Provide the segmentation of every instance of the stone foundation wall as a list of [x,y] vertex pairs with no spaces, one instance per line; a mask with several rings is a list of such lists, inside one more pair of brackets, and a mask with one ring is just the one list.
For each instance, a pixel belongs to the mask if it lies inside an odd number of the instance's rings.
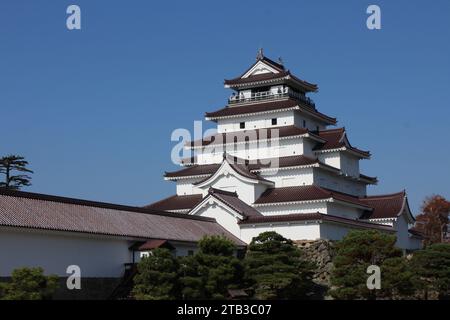
[[332,260],[336,252],[335,245],[332,241],[328,240],[297,240],[299,241],[294,241],[295,245],[300,248],[305,255],[306,259],[315,262],[317,265],[317,271],[314,275],[313,281],[321,286],[330,287],[330,279],[332,267],[333,267]]

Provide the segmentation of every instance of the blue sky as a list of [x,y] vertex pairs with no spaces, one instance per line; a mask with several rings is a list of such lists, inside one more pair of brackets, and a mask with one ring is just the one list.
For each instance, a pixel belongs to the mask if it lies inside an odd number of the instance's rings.
[[[230,92],[223,88],[223,79],[237,76],[253,62],[258,48],[262,46],[270,58],[282,57],[287,67],[299,77],[319,85],[319,92],[312,95],[320,111],[337,118],[340,126],[345,126],[352,144],[373,153],[372,160],[362,162],[362,173],[379,177],[379,186],[369,187],[369,193],[388,193],[407,189],[412,209],[417,212],[424,197],[436,193],[450,198],[450,40],[450,1],[427,1],[190,1],[37,1],[7,0],[0,2],[0,119],[1,127],[0,154],[16,153],[26,156],[35,172],[30,191],[134,205],[143,205],[175,193],[174,183],[163,181],[162,173],[177,168],[170,162],[170,152],[175,143],[170,141],[171,132],[177,128],[193,129],[193,120],[201,120],[205,111],[212,111],[223,107]],[[66,7],[71,4],[80,5],[82,12],[82,31],[66,30]],[[380,5],[382,12],[382,30],[371,31],[366,28],[366,8],[371,4]]]

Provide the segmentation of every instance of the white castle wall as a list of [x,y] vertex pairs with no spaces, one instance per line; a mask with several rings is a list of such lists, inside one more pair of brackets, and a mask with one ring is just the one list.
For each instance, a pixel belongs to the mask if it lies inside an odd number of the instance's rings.
[[198,178],[196,179],[181,179],[176,182],[176,191],[177,195],[183,195],[200,194],[204,191],[192,184],[205,178]]
[[[275,128],[281,126],[289,126],[294,124],[294,111],[281,112],[280,113],[266,114],[250,116],[244,116],[236,118],[223,119],[217,120],[217,129],[218,133],[230,132],[247,130],[251,129],[268,128]],[[277,119],[277,125],[272,125],[272,121],[273,117]],[[243,129],[240,128],[240,123],[245,121],[245,128]]]
[[204,149],[197,153],[197,160],[198,164],[204,164],[221,163],[223,160],[223,155],[224,151],[229,155],[248,160],[252,160],[283,157],[295,155],[302,155],[304,152],[303,144],[306,139],[300,138],[295,139],[284,139],[277,142],[272,142],[260,141],[262,142],[252,141],[247,144],[241,143],[234,145],[230,145],[211,147],[205,147]]
[[310,185],[314,183],[314,179],[313,168],[302,168],[304,169],[281,170],[277,170],[277,172],[271,171],[262,171],[261,176],[274,182],[275,182],[275,187],[279,188],[282,187]]
[[326,129],[326,125],[307,115],[299,112],[295,112],[294,117],[294,124],[298,127],[303,128],[307,128],[312,131],[318,130],[317,129],[321,130],[325,130]]
[[316,240],[320,238],[320,228],[318,223],[311,223],[309,224],[292,222],[290,223],[282,223],[247,225],[241,225],[241,233],[240,237],[244,242],[249,243],[251,242],[252,238],[258,236],[260,233],[268,231],[274,231],[282,235],[283,237],[294,240]]
[[314,183],[319,186],[341,192],[346,193],[357,196],[365,196],[367,188],[365,183],[360,182],[347,179],[341,176],[337,176],[336,174],[322,170],[314,170]]
[[63,232],[42,231],[28,231],[24,229],[7,229],[1,228],[0,237],[0,252],[2,256],[0,263],[0,276],[5,277],[10,276],[13,269],[21,267],[42,267],[46,274],[55,274],[59,276],[68,276],[66,270],[69,265],[78,265],[81,269],[81,277],[122,277],[124,270],[124,263],[132,262],[132,255],[128,248],[133,243],[125,239],[95,236]]
[[240,228],[238,224],[238,219],[236,215],[230,210],[225,206],[219,205],[215,202],[212,204],[207,204],[199,210],[196,214],[197,215],[205,217],[210,217],[216,219],[216,221],[228,231],[234,235],[239,238],[241,234]]
[[338,203],[332,202],[331,202],[327,204],[327,214],[331,215],[338,216],[350,219],[359,219],[363,212],[361,209],[356,208]]
[[327,204],[325,202],[321,202],[317,203],[304,203],[298,204],[280,205],[258,206],[254,207],[264,215],[278,215],[285,214],[308,213],[314,213],[318,212],[323,213],[327,213]]

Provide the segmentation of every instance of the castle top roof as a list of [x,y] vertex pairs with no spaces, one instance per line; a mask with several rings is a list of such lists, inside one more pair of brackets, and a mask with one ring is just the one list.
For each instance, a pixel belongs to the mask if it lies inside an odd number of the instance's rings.
[[303,92],[316,92],[318,89],[318,85],[310,83],[295,76],[288,70],[285,67],[281,62],[276,62],[268,58],[260,51],[257,57],[256,62],[249,67],[243,74],[235,78],[224,81],[225,86],[233,88],[257,86],[273,82],[285,83],[297,88]]

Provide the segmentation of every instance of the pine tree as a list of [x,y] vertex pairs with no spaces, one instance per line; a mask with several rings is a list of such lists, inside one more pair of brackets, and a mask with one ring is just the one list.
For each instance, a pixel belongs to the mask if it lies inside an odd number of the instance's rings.
[[156,248],[158,249],[153,249],[150,256],[142,258],[138,265],[138,272],[134,278],[134,287],[131,294],[138,300],[165,300],[177,298],[176,287],[178,263],[176,259],[168,249]]
[[415,252],[411,260],[411,267],[415,274],[417,283],[423,294],[423,299],[428,299],[430,293],[437,293],[440,299],[450,299],[450,244],[445,244],[441,243],[431,245],[425,249]]
[[182,297],[185,299],[225,299],[228,289],[233,289],[238,287],[242,281],[243,271],[240,261],[235,256],[236,248],[232,242],[225,237],[217,236],[206,236],[198,242],[199,249],[194,256],[184,258],[180,260],[180,282],[182,286]]
[[[411,275],[408,274],[409,270],[405,265],[406,262],[402,260],[402,251],[395,246],[396,240],[396,236],[372,230],[369,231],[351,231],[340,241],[336,245],[337,252],[333,261],[334,267],[331,277],[331,282],[334,287],[330,290],[330,294],[337,299],[373,299],[385,297],[391,297],[396,293],[395,289],[401,284],[407,293],[410,286]],[[366,269],[371,265],[375,265],[380,267],[382,280],[381,285],[383,290],[369,290],[367,287],[367,280],[369,276]],[[393,274],[395,270],[400,273]]]
[[42,268],[20,268],[13,271],[11,277],[11,281],[6,283],[0,283],[0,300],[46,300],[51,299],[58,286],[58,277],[55,275],[45,276]]
[[32,173],[34,172],[27,168],[28,163],[24,157],[16,155],[9,155],[4,157],[0,158],[0,174],[3,174],[5,177],[4,182],[0,182],[0,188],[4,188],[14,190],[19,190],[23,186],[31,186],[31,176],[24,174],[19,174],[13,175],[14,170],[20,173]]
[[308,298],[314,285],[312,281],[313,272],[315,265],[304,260],[301,251],[294,245],[292,241],[285,238],[275,232],[264,232],[253,239],[248,248],[248,251],[244,260],[246,280],[253,288],[255,292],[255,297],[259,299],[297,299]]

